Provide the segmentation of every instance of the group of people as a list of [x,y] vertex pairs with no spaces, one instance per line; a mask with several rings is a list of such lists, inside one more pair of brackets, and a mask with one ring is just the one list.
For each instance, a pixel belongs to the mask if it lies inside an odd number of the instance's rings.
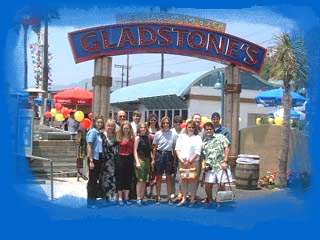
[[[173,204],[177,194],[178,206],[184,205],[189,197],[191,206],[197,202],[196,194],[200,183],[205,185],[206,198],[202,201],[209,204],[213,199],[213,185],[219,183],[220,188],[224,187],[223,183],[231,179],[231,173],[228,167],[228,158],[230,142],[230,132],[220,124],[220,116],[217,112],[212,114],[212,121],[201,125],[201,114],[194,114],[191,120],[187,121],[185,129],[181,129],[182,120],[180,116],[175,116],[173,120],[174,125],[171,129],[169,116],[164,116],[158,123],[158,116],[150,113],[146,122],[141,122],[141,113],[137,111],[133,112],[133,122],[126,121],[125,111],[118,111],[116,121],[109,119],[105,121],[102,117],[96,117],[91,128],[86,135],[88,161],[89,167],[89,178],[87,186],[88,207],[96,207],[95,200],[100,197],[109,200],[118,201],[118,205],[133,204],[130,200],[135,199],[138,206],[142,205],[146,194],[152,198],[154,185],[156,189],[155,199],[156,205],[161,203],[161,187],[164,176],[166,183],[168,204]],[[177,178],[179,181],[179,189],[175,188]]]

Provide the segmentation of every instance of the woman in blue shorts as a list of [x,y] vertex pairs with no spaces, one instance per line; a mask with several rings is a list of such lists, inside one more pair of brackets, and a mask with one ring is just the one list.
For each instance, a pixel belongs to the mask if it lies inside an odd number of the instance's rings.
[[167,203],[172,204],[173,202],[171,198],[172,190],[172,174],[174,174],[174,167],[173,150],[175,137],[170,128],[170,118],[166,116],[161,119],[161,123],[160,125],[161,129],[155,134],[153,142],[154,148],[154,152],[155,160],[151,163],[154,164],[156,177],[156,186],[157,194],[156,203],[160,205],[160,195],[161,189],[162,175],[164,174],[166,175],[167,193],[169,199]]

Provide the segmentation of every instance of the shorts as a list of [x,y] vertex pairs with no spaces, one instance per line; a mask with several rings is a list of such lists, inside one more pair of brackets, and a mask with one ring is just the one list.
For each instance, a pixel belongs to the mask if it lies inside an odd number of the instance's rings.
[[140,157],[140,160],[141,168],[139,168],[135,167],[135,175],[138,183],[139,182],[147,182],[149,178],[150,166],[150,160],[147,158]]
[[[228,183],[228,181],[227,174],[221,169],[217,171],[213,170],[207,171],[205,173],[205,183],[211,183],[215,184],[220,183]],[[230,183],[231,181],[232,183],[232,177],[230,169],[228,167],[227,171]],[[221,176],[222,174],[222,178],[221,180]]]
[[171,151],[160,151],[158,150],[156,155],[155,164],[155,174],[158,175],[162,175],[164,172],[166,175],[170,175],[175,173],[174,159]]

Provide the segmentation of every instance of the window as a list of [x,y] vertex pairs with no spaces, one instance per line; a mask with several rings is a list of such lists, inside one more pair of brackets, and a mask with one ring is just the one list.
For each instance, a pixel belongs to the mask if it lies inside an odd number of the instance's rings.
[[133,112],[131,111],[129,112],[128,113],[128,117],[127,118],[129,122],[132,122]]
[[179,115],[180,117],[180,110],[174,110],[174,116],[175,116]]
[[155,113],[154,114],[157,116],[159,122],[159,111],[157,110],[153,112]]
[[188,117],[188,110],[184,109],[183,111],[182,109],[182,116],[181,116],[183,120],[186,120]]
[[165,115],[165,110],[161,110],[160,113],[160,121]]
[[172,114],[172,110],[167,110],[167,115],[170,119],[171,123],[171,126],[173,126],[173,119]]

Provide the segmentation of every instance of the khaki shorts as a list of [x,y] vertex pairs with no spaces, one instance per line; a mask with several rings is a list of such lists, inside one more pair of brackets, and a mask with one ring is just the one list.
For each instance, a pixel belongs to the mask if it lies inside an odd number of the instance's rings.
[[[212,170],[208,171],[205,172],[205,183],[215,183],[213,184],[222,183],[228,183],[228,180],[227,175],[228,173],[229,181],[232,182],[232,177],[230,169],[228,167],[227,172],[227,174],[222,170],[221,169],[217,171]],[[221,175],[222,175],[222,179],[221,179]],[[220,179],[221,181],[220,183]]]

